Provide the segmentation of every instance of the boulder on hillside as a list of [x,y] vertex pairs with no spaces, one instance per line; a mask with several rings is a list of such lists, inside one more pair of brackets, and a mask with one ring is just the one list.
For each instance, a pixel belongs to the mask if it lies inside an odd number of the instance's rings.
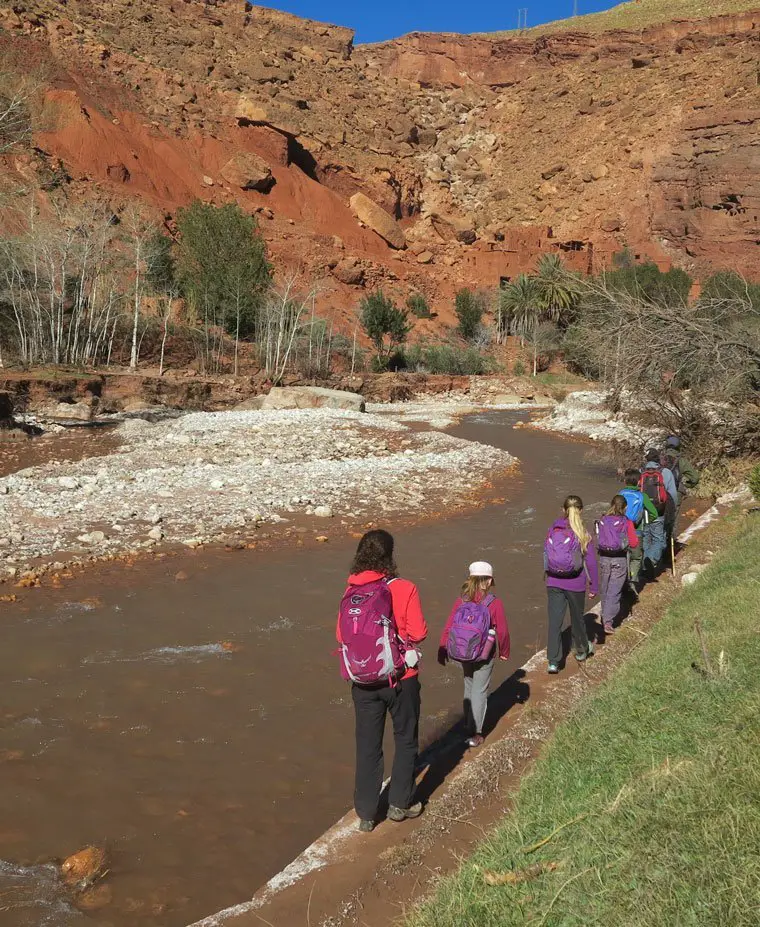
[[261,104],[252,100],[245,95],[241,95],[238,100],[235,112],[235,118],[243,122],[258,123],[267,123],[270,119],[270,114]]
[[345,258],[337,263],[333,270],[334,276],[341,282],[347,285],[358,286],[364,282],[365,271],[359,262],[354,258]]
[[436,233],[445,241],[451,241],[455,240],[467,244],[472,244],[476,241],[477,237],[473,222],[465,218],[453,216],[446,216],[438,214],[431,214],[431,222]]
[[261,157],[249,152],[240,152],[228,161],[220,171],[220,175],[227,183],[245,190],[253,190],[263,193],[268,193],[276,182],[268,165]]
[[365,412],[365,399],[359,394],[350,392],[319,387],[297,386],[295,387],[273,387],[270,392],[265,398],[261,406],[262,410],[279,410],[321,408],[341,409],[360,412]]
[[392,247],[398,250],[404,250],[407,245],[405,234],[394,218],[377,204],[362,193],[357,193],[350,198],[350,206],[355,216],[368,227],[374,231]]

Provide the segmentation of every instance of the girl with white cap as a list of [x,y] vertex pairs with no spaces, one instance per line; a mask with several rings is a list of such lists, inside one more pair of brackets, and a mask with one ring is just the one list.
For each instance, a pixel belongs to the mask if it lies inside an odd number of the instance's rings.
[[440,640],[438,659],[441,666],[451,659],[461,664],[464,676],[464,706],[465,724],[468,729],[467,745],[478,748],[484,742],[483,729],[491,680],[495,658],[506,661],[510,653],[510,636],[502,602],[491,591],[494,585],[493,568],[488,562],[478,561],[470,564],[468,577],[454,605]]

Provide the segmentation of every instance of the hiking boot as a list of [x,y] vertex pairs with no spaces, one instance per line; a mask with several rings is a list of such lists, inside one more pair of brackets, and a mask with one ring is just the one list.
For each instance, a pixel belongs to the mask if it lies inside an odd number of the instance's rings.
[[595,654],[595,646],[593,642],[589,641],[588,646],[586,653],[582,654],[575,653],[575,659],[580,663],[584,662],[587,658]]
[[482,734],[476,734],[469,738],[468,738],[466,742],[469,747],[474,748],[480,747],[484,742],[484,738]]
[[557,664],[553,663],[549,663],[547,672],[550,674],[555,674],[559,673],[559,667]]
[[359,821],[358,829],[362,832],[367,833],[373,832],[376,823],[372,820],[365,820],[363,819]]
[[407,819],[411,819],[419,817],[423,811],[423,806],[422,802],[418,802],[405,809],[401,809],[391,805],[388,810],[387,816],[389,820],[396,822],[402,822]]

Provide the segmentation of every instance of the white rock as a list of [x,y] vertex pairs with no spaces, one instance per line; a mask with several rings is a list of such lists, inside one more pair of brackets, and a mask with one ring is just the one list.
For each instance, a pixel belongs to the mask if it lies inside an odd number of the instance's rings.
[[161,541],[164,536],[162,529],[159,527],[153,527],[148,533],[148,538],[156,542]]
[[699,578],[700,573],[696,572],[690,572],[683,575],[681,579],[681,586],[686,587],[693,585]]
[[327,505],[318,505],[314,510],[314,516],[322,518],[333,518],[333,511],[331,507]]
[[79,489],[81,484],[76,478],[69,476],[65,476],[58,479],[58,484],[62,489],[71,490],[75,490]]
[[103,543],[106,539],[106,535],[101,531],[92,531],[78,536],[78,540],[85,544],[92,545]]

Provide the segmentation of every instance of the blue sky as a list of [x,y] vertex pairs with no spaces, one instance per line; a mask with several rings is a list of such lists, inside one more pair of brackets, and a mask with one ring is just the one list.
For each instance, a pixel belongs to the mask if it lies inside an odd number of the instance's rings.
[[[474,2],[463,0],[263,0],[263,5],[293,13],[304,17],[349,27],[355,29],[357,42],[373,42],[396,37],[412,31],[447,32],[485,32],[516,28],[518,21],[518,8],[527,8],[527,23],[531,26],[571,16],[573,12],[573,0],[543,0],[539,2],[528,0],[481,0]],[[602,11],[616,4],[617,0],[578,0],[579,14]]]

